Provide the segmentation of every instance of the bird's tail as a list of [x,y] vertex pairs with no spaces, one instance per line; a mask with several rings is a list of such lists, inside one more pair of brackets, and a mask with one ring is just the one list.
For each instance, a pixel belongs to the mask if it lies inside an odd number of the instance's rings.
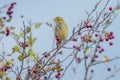
[[57,44],[57,48],[60,48],[61,44],[61,41],[57,41],[56,46]]

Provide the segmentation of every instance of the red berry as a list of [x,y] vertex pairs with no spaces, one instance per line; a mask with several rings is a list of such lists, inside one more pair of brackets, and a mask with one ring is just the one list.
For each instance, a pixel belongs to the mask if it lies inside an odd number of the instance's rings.
[[59,70],[57,74],[58,75],[60,76],[61,74]]
[[7,68],[5,67],[3,67],[0,69],[2,72],[7,71]]
[[14,3],[10,3],[12,4],[9,6],[13,7],[14,5]]
[[110,35],[113,35],[113,32],[110,32]]
[[88,59],[88,56],[85,56],[85,59]]
[[8,34],[10,33],[6,33],[6,36],[10,35]]
[[86,28],[89,28],[89,25],[87,23]]
[[10,16],[12,16],[10,15],[14,12],[12,11],[7,11],[7,13],[6,14]]
[[109,7],[109,10],[112,11],[112,7]]
[[8,69],[12,68],[9,66],[4,67],[7,69]]
[[95,72],[93,71],[95,70],[91,70],[91,73]]
[[37,80],[41,80],[39,77]]
[[60,41],[60,36],[56,36],[56,40],[59,41]]
[[4,21],[6,18],[7,17],[3,17]]
[[80,48],[79,47],[74,45],[73,48],[74,48],[79,51],[80,51]]
[[12,17],[13,16],[9,15],[9,18],[12,19]]
[[90,24],[89,26],[87,23],[86,28],[91,28],[94,27]]
[[74,38],[71,40],[76,42],[77,40],[77,38]]
[[77,61],[79,64],[81,61],[81,60],[78,56]]
[[104,52],[104,48],[103,49],[102,47],[101,52]]
[[100,35],[96,34],[95,33],[95,37],[98,37]]
[[80,38],[84,41],[86,41],[86,37],[84,36],[83,36]]
[[14,13],[12,12],[14,11],[10,11],[10,14]]
[[74,48],[76,48],[75,44],[73,47]]
[[93,56],[96,58],[98,58],[98,55]]
[[111,68],[106,69],[109,71],[111,71]]
[[28,69],[28,73],[29,75],[31,71],[29,67]]
[[100,42],[103,42],[104,39],[102,38],[100,38]]
[[28,72],[30,72],[30,68],[28,68]]
[[47,76],[44,76],[44,79],[47,80]]
[[109,39],[112,39],[112,36],[109,36]]
[[114,42],[109,42],[109,46],[110,44],[112,47],[113,43]]
[[110,34],[109,39],[114,39],[114,37],[115,36],[111,35]]
[[26,41],[25,46],[28,47],[28,43]]
[[34,68],[33,73],[37,73],[38,71],[39,70],[35,69]]
[[29,45],[27,42],[23,43],[25,42],[21,43],[22,45],[22,47],[28,47]]
[[101,49],[99,52],[100,53],[102,53]]
[[104,39],[107,41],[109,41],[109,38]]
[[6,28],[6,35],[7,37],[10,33],[10,29],[8,28]]
[[91,25],[89,25],[89,28],[93,28],[93,26]]
[[98,45],[97,48],[101,48],[102,47]]
[[58,75],[55,76],[57,79],[61,77]]
[[20,80],[19,76],[18,78],[17,76],[16,80]]
[[114,36],[112,36],[112,39],[114,39]]
[[13,8],[13,6],[10,6],[8,9],[8,11],[11,11]]
[[16,2],[13,2],[14,5],[16,5]]
[[8,10],[6,14],[9,15],[10,15],[10,12]]

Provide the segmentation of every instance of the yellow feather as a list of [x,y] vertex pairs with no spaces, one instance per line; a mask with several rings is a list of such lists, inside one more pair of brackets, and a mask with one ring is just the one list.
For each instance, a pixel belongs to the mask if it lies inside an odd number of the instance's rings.
[[57,41],[57,45],[58,47],[61,43],[63,41],[67,38],[68,34],[68,27],[63,18],[61,17],[56,17],[54,20],[56,24],[55,29],[55,36],[59,36],[60,37],[60,41]]

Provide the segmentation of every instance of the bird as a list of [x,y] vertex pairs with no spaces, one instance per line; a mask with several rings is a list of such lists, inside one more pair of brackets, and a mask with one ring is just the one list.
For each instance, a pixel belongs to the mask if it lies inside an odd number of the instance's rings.
[[55,31],[56,45],[58,49],[60,47],[62,42],[65,41],[66,37],[67,39],[68,33],[68,27],[66,23],[62,17],[57,16],[57,18],[56,16],[54,20],[55,24]]

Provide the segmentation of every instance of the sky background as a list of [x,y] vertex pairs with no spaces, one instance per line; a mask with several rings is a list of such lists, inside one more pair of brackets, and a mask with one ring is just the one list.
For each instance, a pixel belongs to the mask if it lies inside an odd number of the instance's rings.
[[[85,20],[87,15],[86,16],[85,11],[91,11],[94,7],[95,3],[99,0],[0,0],[0,7],[5,4],[8,4],[15,1],[17,2],[17,4],[14,9],[13,19],[10,25],[14,25],[17,29],[16,32],[20,30],[21,27],[23,27],[22,21],[25,20],[26,24],[28,24],[27,21],[28,20],[32,20],[33,23],[38,22],[42,22],[43,24],[40,29],[35,31],[36,32],[32,34],[37,37],[38,37],[38,40],[35,45],[37,45],[33,48],[37,51],[35,52],[42,52],[51,50],[52,46],[53,39],[54,37],[52,28],[51,28],[44,23],[48,22],[53,23],[53,19],[57,16],[60,16],[64,18],[66,22],[69,27],[69,35],[70,37],[73,27],[76,26],[81,20]],[[108,55],[109,58],[112,58],[116,56],[120,56],[120,27],[120,15],[118,15],[118,16],[111,25],[109,29],[108,27],[108,30],[113,31],[115,35],[115,39],[113,40],[114,44],[112,47],[109,47],[109,45],[105,44],[105,51],[103,55]],[[69,69],[67,73],[65,75],[62,80],[81,80],[80,77],[82,77],[82,64],[80,65],[75,65],[77,64],[71,66],[73,67],[77,67],[77,72],[76,77],[73,73],[71,69]],[[95,74],[93,79],[91,80],[104,80],[106,76],[109,76],[110,74],[111,73],[106,70],[106,67],[107,69],[106,64],[104,64],[100,65],[98,65],[100,66],[94,69],[97,69],[96,74]],[[8,37],[2,40],[4,44],[7,48],[4,50],[9,51],[9,49],[14,43],[12,38]],[[120,67],[120,61],[118,60],[113,62],[112,62],[109,64],[107,64],[108,65],[115,65],[118,67]],[[113,7],[116,5],[118,0],[111,0],[108,7],[110,6]],[[99,8],[98,12],[103,7],[106,0],[103,0],[103,1],[99,7]],[[112,78],[109,80],[119,80],[120,78],[118,75],[120,75],[119,73],[117,76],[116,74],[116,78]],[[23,15],[24,15],[24,19],[21,19],[20,16]],[[10,42],[7,40],[10,39]],[[106,11],[108,11],[107,8]],[[114,67],[111,68],[114,69]],[[105,70],[104,72],[102,71]]]

